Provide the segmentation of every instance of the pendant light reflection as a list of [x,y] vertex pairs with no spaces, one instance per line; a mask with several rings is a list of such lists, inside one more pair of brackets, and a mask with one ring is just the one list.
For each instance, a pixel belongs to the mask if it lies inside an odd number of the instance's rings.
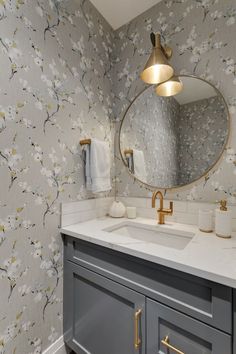
[[160,35],[158,32],[157,34],[151,33],[151,40],[153,47],[152,53],[146,64],[144,69],[141,74],[141,78],[145,83],[152,84],[158,84],[162,82],[166,81],[172,77],[174,73],[173,67],[169,64],[168,59],[170,59],[172,52],[171,48],[162,48]]
[[178,77],[174,76],[171,79],[158,85],[157,84],[156,91],[157,95],[164,97],[167,97],[174,96],[180,93],[183,89],[183,84],[181,80]]

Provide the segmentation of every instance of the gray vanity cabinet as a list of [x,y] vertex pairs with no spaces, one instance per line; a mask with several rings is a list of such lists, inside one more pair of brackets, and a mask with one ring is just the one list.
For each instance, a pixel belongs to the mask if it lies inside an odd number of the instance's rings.
[[68,262],[65,266],[66,275],[65,278],[65,296],[64,301],[66,305],[64,328],[66,333],[66,342],[76,353],[83,354],[132,354],[136,353],[145,354],[145,297],[138,293],[84,268]]
[[176,311],[161,304],[148,299],[147,302],[147,354],[161,354],[168,353],[189,354],[231,354],[231,336],[224,333]]
[[146,261],[84,241],[65,235],[64,240],[65,251],[64,256],[64,339],[67,345],[77,354],[208,354],[236,354],[235,332],[236,324],[236,293],[231,288],[159,265]]

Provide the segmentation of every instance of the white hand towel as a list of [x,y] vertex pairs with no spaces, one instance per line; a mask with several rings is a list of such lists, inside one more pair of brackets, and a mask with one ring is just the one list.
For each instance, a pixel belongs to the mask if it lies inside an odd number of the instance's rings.
[[145,162],[144,155],[143,151],[139,150],[133,149],[133,157],[134,171],[134,175],[139,179],[145,183],[147,183],[147,175],[146,166]]
[[90,146],[91,145],[87,144],[84,149],[85,157],[85,181],[87,190],[91,191],[92,189],[91,169],[90,158]]
[[90,164],[91,170],[90,170],[92,182],[92,192],[95,193],[103,192],[111,190],[111,181],[110,172],[111,168],[110,155],[109,144],[106,142],[100,141],[96,139],[92,139],[91,143],[90,152]]

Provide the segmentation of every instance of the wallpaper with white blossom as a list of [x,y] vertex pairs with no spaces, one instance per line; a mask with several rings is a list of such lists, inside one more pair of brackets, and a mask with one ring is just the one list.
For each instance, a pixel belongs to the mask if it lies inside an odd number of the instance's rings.
[[224,102],[220,96],[216,96],[188,103],[186,104],[180,105],[180,111],[178,123],[178,138],[179,142],[178,149],[179,173],[179,184],[187,184],[203,175],[217,160],[222,151],[226,141],[228,133],[228,124],[227,111]]
[[0,7],[0,162],[0,354],[15,354],[40,353],[62,334],[62,241],[58,230],[59,222],[60,202],[95,197],[85,191],[82,156],[78,140],[88,137],[104,139],[110,143],[112,158],[113,152],[114,129],[112,122],[111,69],[111,55],[113,43],[113,32],[103,18],[87,0],[0,0]]
[[[148,58],[151,49],[150,32],[161,32],[162,41],[173,48],[173,55],[171,62],[177,73],[190,74],[202,77],[214,84],[223,94],[228,104],[232,120],[232,137],[222,160],[216,169],[199,182],[185,187],[167,192],[167,197],[182,200],[215,201],[226,197],[230,203],[236,203],[236,74],[236,58],[235,54],[236,42],[236,5],[235,0],[164,0],[119,29],[115,32],[116,54],[114,72],[116,78],[115,93],[115,115],[120,120],[129,104],[134,98],[145,86],[139,76]],[[151,196],[151,191],[133,179],[127,172],[116,149],[116,185],[118,195],[127,196]]]
[[[178,102],[172,97],[165,98],[157,96],[153,85],[146,89],[131,106],[127,113],[120,132],[120,147],[124,157],[124,151],[127,149],[137,149],[143,152],[144,156],[146,175],[146,182],[151,185],[156,186],[174,186],[178,185],[179,166],[178,155],[178,144],[179,146],[178,132],[179,112],[180,108]],[[130,171],[135,174],[135,169]]]

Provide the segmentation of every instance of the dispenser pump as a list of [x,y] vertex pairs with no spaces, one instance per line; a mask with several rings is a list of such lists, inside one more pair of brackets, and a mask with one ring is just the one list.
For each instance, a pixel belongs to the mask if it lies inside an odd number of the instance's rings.
[[225,200],[221,200],[220,203],[220,210],[223,211],[227,211],[228,210],[227,207],[227,201]]

